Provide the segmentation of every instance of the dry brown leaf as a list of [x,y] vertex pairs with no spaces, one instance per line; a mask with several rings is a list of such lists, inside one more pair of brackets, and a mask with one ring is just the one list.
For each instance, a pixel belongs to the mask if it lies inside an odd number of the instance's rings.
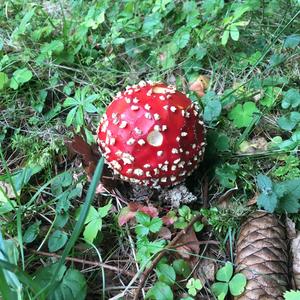
[[10,199],[12,199],[16,197],[16,196],[12,187],[10,184],[4,181],[0,181],[0,200],[2,196],[5,200],[6,197]]
[[204,93],[208,86],[210,78],[208,76],[204,75],[200,75],[196,80],[195,82],[194,82],[190,85],[189,90],[192,91],[196,92],[197,95],[201,97],[204,96],[205,93]]
[[296,237],[293,240],[292,238],[291,245],[292,261],[293,279],[293,288],[296,289],[300,290],[300,232],[298,232]]
[[238,152],[243,153],[252,153],[263,152],[267,150],[268,144],[267,140],[263,137],[256,137],[252,139],[251,140],[242,142],[240,146],[239,145],[240,151]]
[[240,296],[235,297],[235,299],[242,300],[273,299],[280,300],[284,298],[282,296],[288,285],[288,254],[286,234],[284,225],[273,215],[263,211],[257,211],[248,218],[241,228],[237,243],[236,264],[237,265],[236,272],[241,272],[247,277],[247,284],[245,292]]
[[158,237],[162,238],[166,240],[171,240],[172,234],[169,228],[168,228],[164,226],[160,229],[160,230],[158,234]]

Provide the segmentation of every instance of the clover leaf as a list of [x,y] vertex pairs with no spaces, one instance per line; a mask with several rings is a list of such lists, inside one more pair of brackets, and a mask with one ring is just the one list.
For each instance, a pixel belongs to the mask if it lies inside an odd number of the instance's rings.
[[259,112],[259,111],[254,102],[249,102],[249,101],[242,104],[238,104],[232,109],[228,115],[229,119],[233,121],[234,125],[238,128],[241,128],[246,127],[250,125],[253,119],[253,115],[255,112]]

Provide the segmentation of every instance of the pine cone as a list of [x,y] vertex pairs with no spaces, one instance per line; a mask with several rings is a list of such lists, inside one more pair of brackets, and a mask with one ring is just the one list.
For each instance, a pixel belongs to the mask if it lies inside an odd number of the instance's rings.
[[240,300],[269,300],[274,299],[278,300],[283,299],[283,292],[287,289],[288,281],[288,248],[285,229],[279,220],[273,215],[263,211],[257,211],[248,218],[246,222],[242,225],[237,243],[236,266],[237,264],[236,272],[242,272],[247,278],[247,284],[245,292],[242,295],[234,298]]

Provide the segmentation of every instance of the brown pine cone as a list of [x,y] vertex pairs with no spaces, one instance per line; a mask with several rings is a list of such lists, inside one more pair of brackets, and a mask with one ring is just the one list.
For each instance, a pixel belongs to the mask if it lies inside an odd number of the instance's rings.
[[281,222],[273,215],[263,211],[257,211],[248,218],[241,228],[237,243],[236,264],[237,265],[236,272],[241,272],[247,277],[247,285],[245,291],[242,295],[234,298],[240,300],[269,300],[274,299],[278,300],[283,299],[283,294],[286,290],[288,285],[288,248],[285,228]]

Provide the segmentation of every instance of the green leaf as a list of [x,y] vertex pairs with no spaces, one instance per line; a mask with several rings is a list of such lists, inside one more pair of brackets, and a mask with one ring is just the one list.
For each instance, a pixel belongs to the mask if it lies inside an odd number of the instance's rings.
[[291,112],[289,115],[280,117],[277,122],[280,128],[284,130],[289,131],[293,130],[300,122],[300,113],[298,112]]
[[209,91],[202,97],[202,101],[204,105],[204,111],[203,115],[204,121],[209,123],[217,120],[220,115],[222,110],[222,106],[219,98],[213,91]]
[[86,225],[83,234],[84,238],[87,242],[92,243],[93,243],[99,231],[101,231],[102,225],[102,220],[99,216],[98,218],[91,221]]
[[277,206],[278,202],[278,198],[276,194],[274,193],[270,193],[272,194],[260,194],[257,199],[257,206],[258,204],[259,208],[262,208],[271,213],[273,213],[275,210]]
[[54,40],[49,43],[45,43],[41,48],[41,53],[50,55],[51,57],[52,53],[57,54],[61,53],[64,49],[64,43],[58,40]]
[[300,34],[293,34],[289,36],[285,39],[283,47],[285,48],[289,48],[294,49],[300,44]]
[[158,300],[173,300],[173,293],[171,289],[166,283],[162,282],[156,282],[152,288],[147,292],[145,299]]
[[0,90],[2,90],[8,82],[8,77],[4,72],[0,72]]
[[229,29],[225,29],[225,31],[223,33],[221,40],[221,44],[224,46],[227,44],[229,37],[230,32]]
[[101,218],[103,218],[107,216],[109,212],[112,207],[112,203],[110,201],[108,204],[102,207],[98,208],[98,212]]
[[48,247],[50,252],[55,252],[63,247],[66,243],[68,239],[67,234],[59,230],[55,230],[50,236],[48,242]]
[[39,229],[41,222],[42,221],[36,221],[36,222],[30,225],[26,230],[23,237],[23,241],[28,244],[34,241],[38,235],[39,233]]
[[217,167],[215,173],[216,173],[216,177],[222,186],[226,188],[232,188],[235,186],[236,178],[237,171],[239,170],[239,166],[238,163],[234,164],[225,163],[219,167]]
[[259,112],[254,102],[246,102],[242,105],[238,104],[232,109],[228,115],[229,119],[233,121],[234,125],[238,128],[241,128],[246,127],[250,125],[253,119],[253,115],[255,112]]
[[257,184],[260,189],[263,193],[269,194],[272,190],[273,184],[270,178],[262,174],[259,174],[256,179],[257,180]]
[[285,56],[282,54],[273,54],[270,59],[269,64],[269,65],[271,68],[275,67],[279,65],[285,61]]
[[66,121],[66,126],[69,127],[72,123],[78,107],[75,107],[71,109],[67,116]]
[[[212,284],[211,289],[214,295],[218,297],[218,299],[224,299],[228,292],[228,283],[224,282],[217,282]],[[219,296],[220,296],[222,297],[219,298]]]
[[153,233],[154,233],[158,232],[161,228],[163,224],[162,220],[159,218],[156,217],[154,218],[150,221],[149,230]]
[[282,93],[282,89],[278,87],[273,86],[269,86],[265,89],[263,98],[260,100],[260,104],[267,107],[272,107],[276,101],[280,96]]
[[219,269],[216,275],[216,279],[219,281],[229,282],[233,274],[233,266],[231,262],[226,262],[226,263],[223,267]]
[[191,213],[191,209],[186,205],[182,205],[178,210],[178,212],[180,216],[186,218],[184,219],[190,220],[192,215]]
[[204,224],[199,221],[197,222],[195,222],[193,226],[195,232],[199,232],[204,228]]
[[245,275],[240,273],[239,273],[235,275],[234,276],[230,281],[229,284],[229,288],[232,295],[235,296],[241,295],[244,292],[247,281]]
[[57,272],[57,263],[42,268],[36,273],[35,280],[42,290],[49,282],[49,278],[55,276],[55,283],[56,281],[55,289],[51,290],[50,295],[46,298],[49,300],[83,300],[86,298],[87,288],[85,277],[77,270],[71,268],[67,270],[65,266],[62,266]]
[[13,74],[13,77],[11,78],[10,87],[15,90],[18,89],[19,86],[27,82],[31,79],[33,75],[31,71],[26,68],[22,68],[24,69],[20,69],[16,70]]
[[157,12],[146,16],[144,20],[143,26],[142,31],[143,29],[144,34],[148,35],[152,38],[160,31],[162,30],[163,26],[162,22],[161,21],[161,15]]
[[284,300],[299,300],[300,298],[300,290],[296,291],[294,290],[290,290],[292,291],[286,291],[284,294]]
[[299,106],[300,104],[300,94],[298,89],[292,89],[294,88],[290,89],[284,94],[284,97],[282,101],[282,108],[286,109],[290,107],[295,108]]
[[148,235],[149,231],[150,231],[149,228],[141,224],[139,224],[135,226],[135,231],[137,235],[141,237],[144,236]]
[[159,281],[163,282],[170,286],[172,286],[174,283],[176,279],[176,275],[175,271],[173,267],[167,264],[162,263],[162,264],[160,263],[156,269],[157,276]]
[[79,105],[80,102],[78,101],[79,100],[71,97],[67,97],[64,102],[63,105],[64,107],[75,106]]
[[178,49],[182,49],[185,48],[189,41],[190,37],[190,29],[186,27],[180,27],[175,33],[172,40],[173,40],[174,45],[175,44]]
[[135,216],[136,218],[136,220],[137,222],[142,224],[146,226],[149,226],[150,222],[150,216],[142,212],[138,211]]
[[239,40],[239,31],[237,26],[233,25],[231,25],[230,28],[230,35],[232,39],[232,40],[237,41]]
[[176,273],[177,274],[186,278],[190,275],[191,271],[190,264],[189,266],[188,262],[182,259],[177,259],[173,261],[173,267]]

